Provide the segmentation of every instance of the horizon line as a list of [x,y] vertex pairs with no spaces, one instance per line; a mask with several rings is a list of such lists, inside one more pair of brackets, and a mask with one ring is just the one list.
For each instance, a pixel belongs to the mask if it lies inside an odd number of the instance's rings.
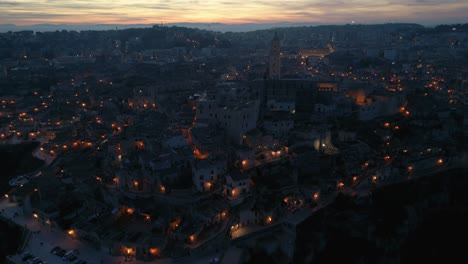
[[[285,28],[299,26],[307,26],[311,27],[324,26],[351,26],[362,25],[366,26],[395,24],[396,25],[401,24],[418,25],[427,28],[432,28],[445,25],[460,25],[468,24],[468,22],[446,23],[432,23],[432,24],[412,22],[397,22],[391,21],[387,22],[365,23],[360,22],[342,23],[301,22],[292,22],[288,21],[270,22],[256,22],[234,23],[210,22],[177,22],[165,23],[163,21],[159,23],[135,24],[115,23],[104,24],[100,23],[62,23],[58,24],[54,23],[48,23],[25,25],[19,25],[8,23],[4,24],[0,24],[0,33],[13,32],[28,30],[38,32],[47,32],[60,30],[77,31],[81,32],[82,31],[93,30],[100,31],[113,30],[113,28],[92,28],[95,27],[115,27],[118,31],[120,26],[124,29],[148,28],[156,26],[180,26],[190,28],[196,28],[209,31],[228,32],[249,32],[261,30],[267,30],[277,28]],[[67,28],[65,27],[89,27],[87,28]],[[230,27],[237,27],[247,27],[245,28],[236,28],[230,29]],[[226,28],[216,28],[217,25]],[[249,25],[254,27],[248,28]],[[211,28],[214,24],[215,28]],[[36,29],[33,27],[39,27]],[[46,28],[48,26],[51,28]]]
[[68,25],[72,26],[75,25],[130,25],[155,25],[178,24],[210,24],[233,25],[246,25],[250,24],[259,25],[282,24],[308,24],[331,25],[372,25],[395,24],[410,24],[425,25],[429,24],[434,25],[445,25],[464,24],[468,24],[468,21],[466,22],[447,23],[441,22],[428,23],[412,22],[393,21],[383,22],[344,22],[338,23],[316,22],[306,22],[308,21],[300,22],[285,21],[271,22],[250,22],[234,23],[212,22],[189,22],[185,21],[164,23],[166,22],[162,21],[158,23],[46,23],[24,24],[4,23],[0,24],[0,26],[9,25],[20,27],[34,26],[41,25],[55,25],[53,26]]

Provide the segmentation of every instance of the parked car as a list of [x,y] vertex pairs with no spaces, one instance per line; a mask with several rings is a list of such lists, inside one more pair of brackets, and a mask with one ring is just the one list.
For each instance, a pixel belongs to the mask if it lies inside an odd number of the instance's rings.
[[57,256],[62,257],[66,254],[66,250],[62,249],[56,253]]
[[55,254],[62,249],[58,246],[55,246],[50,252],[50,253]]
[[31,259],[26,263],[31,264],[33,264],[37,261],[41,259],[38,257],[36,257]]
[[67,260],[71,262],[77,259],[77,256],[76,256],[73,254],[69,256]]
[[25,253],[22,259],[22,261],[27,261],[32,258],[34,258],[34,256],[33,255],[29,253]]
[[37,260],[32,263],[34,264],[42,264],[43,262],[39,257]]
[[73,256],[73,250],[69,250],[69,251],[65,253],[62,257],[62,260],[66,261],[72,254]]

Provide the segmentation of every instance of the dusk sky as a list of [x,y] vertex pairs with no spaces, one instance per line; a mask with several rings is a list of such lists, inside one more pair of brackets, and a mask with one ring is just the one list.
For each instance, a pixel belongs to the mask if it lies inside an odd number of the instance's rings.
[[227,0],[90,0],[0,0],[0,24],[30,25],[43,23],[66,24],[86,24],[90,23],[103,24],[150,24],[183,22],[220,23],[264,23],[287,22],[304,22],[330,24],[357,23],[414,22],[424,24],[457,23],[468,23],[468,0],[316,0],[282,0],[278,1],[260,0],[239,1]]

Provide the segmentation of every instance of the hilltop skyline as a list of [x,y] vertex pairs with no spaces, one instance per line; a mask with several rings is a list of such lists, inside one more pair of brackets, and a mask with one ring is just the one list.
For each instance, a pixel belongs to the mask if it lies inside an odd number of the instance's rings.
[[0,24],[14,24],[20,26],[49,23],[54,24],[150,24],[173,23],[217,23],[232,24],[255,23],[259,24],[287,22],[294,23],[340,24],[353,23],[365,24],[384,23],[417,23],[425,25],[431,25],[449,23],[467,23],[468,3],[461,0],[449,0],[445,1],[435,0],[391,0],[381,1],[359,0],[343,1],[339,0],[323,1],[295,1],[285,0],[274,2],[259,0],[243,3],[232,1],[226,1],[208,0],[204,1],[192,0],[162,0],[152,3],[141,0],[130,1],[126,0],[111,1],[101,0],[72,0],[68,1],[56,0],[42,0],[38,1],[24,0],[10,0],[0,2]]

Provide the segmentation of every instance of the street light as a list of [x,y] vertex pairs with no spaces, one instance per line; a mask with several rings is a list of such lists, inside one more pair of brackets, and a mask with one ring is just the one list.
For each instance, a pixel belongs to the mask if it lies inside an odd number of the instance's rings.
[[158,249],[156,248],[150,248],[149,251],[152,255],[157,255],[158,253]]
[[124,253],[125,261],[131,261],[131,256],[132,250],[131,248],[127,248]]

